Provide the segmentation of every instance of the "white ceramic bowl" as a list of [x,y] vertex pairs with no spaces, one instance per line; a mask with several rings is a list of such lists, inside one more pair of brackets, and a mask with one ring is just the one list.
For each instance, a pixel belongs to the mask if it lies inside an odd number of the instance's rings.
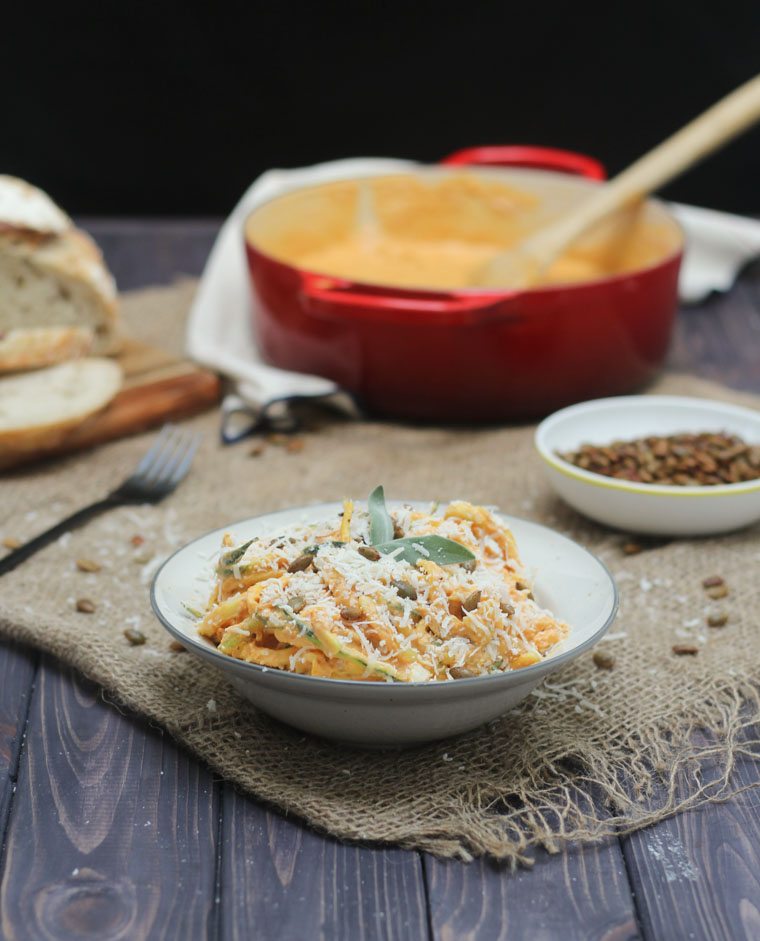
[[271,716],[311,733],[366,746],[391,747],[417,744],[466,732],[498,716],[527,696],[542,678],[592,647],[606,631],[617,612],[617,591],[611,575],[595,556],[560,534],[531,522],[504,516],[515,535],[524,562],[535,575],[534,590],[537,600],[572,627],[571,635],[553,655],[541,663],[512,672],[468,679],[409,684],[342,680],[299,675],[237,660],[220,652],[199,635],[185,604],[202,608],[211,584],[213,559],[220,546],[223,533],[229,530],[240,543],[260,534],[278,532],[287,525],[320,520],[340,510],[339,504],[324,504],[268,514],[231,525],[202,536],[173,554],[156,574],[151,591],[153,610],[169,632],[191,652],[214,664],[242,695]]
[[760,480],[734,484],[699,486],[673,486],[645,484],[610,478],[581,469],[559,457],[557,452],[571,451],[586,443],[605,445],[616,439],[634,439],[651,435],[722,431],[738,435],[751,444],[760,444],[760,412],[711,400],[673,396],[647,396],[611,397],[587,402],[560,410],[543,421],[536,430],[535,445],[544,461],[549,480],[558,494],[578,511],[597,521],[628,532],[673,536],[694,536],[721,533],[748,526],[760,519]]

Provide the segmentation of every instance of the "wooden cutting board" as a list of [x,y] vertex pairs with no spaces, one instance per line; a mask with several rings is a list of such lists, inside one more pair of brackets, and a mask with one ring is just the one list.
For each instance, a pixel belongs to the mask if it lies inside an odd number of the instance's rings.
[[37,450],[28,454],[0,455],[0,468],[5,468],[92,447],[116,439],[144,431],[168,421],[189,417],[215,405],[220,400],[221,382],[217,375],[190,362],[133,339],[127,339],[121,353],[115,358],[124,372],[124,387],[105,409],[86,420],[67,435],[65,440],[49,448]]

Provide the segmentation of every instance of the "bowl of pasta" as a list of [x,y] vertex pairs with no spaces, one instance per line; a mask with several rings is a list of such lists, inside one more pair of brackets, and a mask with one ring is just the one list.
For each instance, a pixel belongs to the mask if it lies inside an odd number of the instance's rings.
[[168,631],[191,652],[215,666],[242,695],[267,714],[309,733],[364,746],[395,747],[418,744],[467,732],[504,713],[531,693],[544,677],[585,652],[603,636],[617,612],[617,591],[611,575],[596,557],[564,536],[545,527],[460,500],[445,504],[386,502],[381,486],[364,503],[342,502],[290,509],[248,519],[203,535],[172,555],[155,576],[151,593],[154,612]]

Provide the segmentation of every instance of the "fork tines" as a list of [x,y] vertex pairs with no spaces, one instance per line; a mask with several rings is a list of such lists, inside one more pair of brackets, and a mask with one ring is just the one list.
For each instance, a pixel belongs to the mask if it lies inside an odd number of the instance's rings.
[[187,474],[200,441],[200,435],[167,423],[161,430],[153,444],[138,465],[129,482],[134,486],[149,489],[173,489]]

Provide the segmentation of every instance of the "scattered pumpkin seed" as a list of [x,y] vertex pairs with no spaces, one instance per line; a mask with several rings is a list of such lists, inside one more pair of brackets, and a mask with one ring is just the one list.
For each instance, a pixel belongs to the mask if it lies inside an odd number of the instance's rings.
[[415,600],[417,599],[417,592],[414,586],[408,582],[409,581],[393,579],[390,584],[395,588],[399,596],[404,599]]
[[309,553],[304,553],[299,556],[288,565],[287,571],[290,573],[294,573],[304,571],[312,565],[314,560],[314,555]]
[[708,614],[707,621],[708,626],[712,628],[717,628],[725,626],[728,621],[728,615],[724,612],[717,612],[709,615]]
[[481,590],[475,590],[466,597],[462,603],[462,607],[464,611],[469,612],[475,610],[480,603],[482,596]]
[[702,582],[702,586],[706,589],[721,586],[724,584],[724,580],[721,576],[715,575],[704,578]]
[[86,558],[76,559],[76,566],[80,571],[90,573],[99,572],[102,568],[100,564],[92,560]]
[[86,598],[81,598],[76,601],[76,612],[91,614],[96,610],[95,604],[90,600]]
[[642,552],[643,548],[640,544],[632,541],[628,541],[622,545],[622,551],[624,555],[630,556],[638,554]]
[[372,561],[378,561],[381,556],[380,552],[372,546],[367,546],[363,545],[358,547],[357,551],[366,559]]
[[693,656],[698,654],[699,649],[696,645],[690,644],[677,644],[672,646],[672,652],[678,656],[684,656],[689,655]]
[[394,521],[393,534],[393,538],[396,539],[404,538],[405,534],[404,530],[402,528],[399,524]]
[[515,610],[514,606],[506,602],[500,602],[500,608],[501,612],[511,617],[515,614]]
[[608,671],[613,669],[615,665],[615,659],[610,654],[600,651],[595,651],[592,656],[593,662],[598,669]]
[[716,585],[707,589],[707,594],[711,599],[716,600],[724,598],[729,594],[728,585],[722,584],[720,585]]
[[347,606],[340,609],[340,617],[346,621],[356,621],[361,619],[362,614],[361,610],[355,607]]
[[170,651],[178,653],[182,653],[187,651],[187,649],[181,642],[174,640],[169,643],[169,647]]
[[127,628],[123,633],[128,642],[133,646],[137,646],[145,644],[146,638],[144,634],[140,630],[133,628]]
[[10,550],[14,550],[20,547],[22,544],[21,540],[13,537],[7,537],[2,540],[2,545],[6,548]]

